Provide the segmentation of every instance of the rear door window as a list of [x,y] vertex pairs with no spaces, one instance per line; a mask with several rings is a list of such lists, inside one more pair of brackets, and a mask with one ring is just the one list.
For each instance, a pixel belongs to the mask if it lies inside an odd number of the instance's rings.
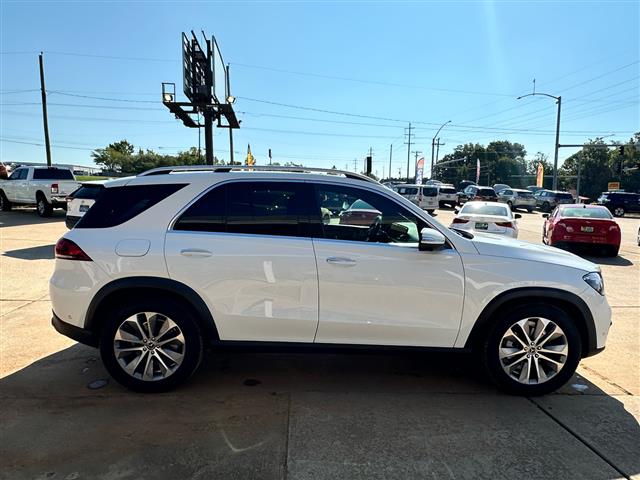
[[[174,226],[175,230],[237,233],[243,234],[289,236],[309,236],[308,226],[309,218],[313,213],[311,206],[313,202],[311,187],[301,182],[268,182],[239,182],[222,185],[211,190],[204,195],[184,212]],[[336,198],[330,198],[328,202],[334,210]],[[331,215],[328,206],[325,214]]]

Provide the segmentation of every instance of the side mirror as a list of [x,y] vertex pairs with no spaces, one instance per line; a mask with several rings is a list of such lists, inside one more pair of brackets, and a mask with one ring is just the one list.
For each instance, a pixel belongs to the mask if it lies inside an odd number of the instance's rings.
[[544,218],[549,218],[549,214],[547,213],[545,213],[541,216]]
[[522,218],[522,215],[518,213],[515,214],[515,219],[519,219]]
[[419,251],[431,251],[436,249],[444,245],[446,240],[445,236],[437,230],[430,228],[426,227],[421,230],[420,234]]

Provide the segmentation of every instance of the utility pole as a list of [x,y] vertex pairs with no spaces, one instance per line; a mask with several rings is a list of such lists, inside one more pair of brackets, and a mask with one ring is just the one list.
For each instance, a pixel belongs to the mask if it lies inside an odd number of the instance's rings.
[[[230,87],[230,76],[229,72],[230,68],[229,64],[227,64],[226,69],[226,87],[225,92],[226,90],[227,97],[226,101],[229,102],[229,99],[233,98],[231,94]],[[233,129],[229,127],[229,134],[230,156],[230,162],[232,166],[234,162],[234,157],[233,134]],[[271,163],[271,156],[270,158],[270,165]]]
[[561,96],[557,96],[557,111],[556,134],[555,146],[554,159],[553,186],[553,191],[557,190],[558,176],[558,156],[559,144],[560,126],[561,104]]
[[415,178],[416,183],[417,181],[417,172],[415,172],[415,170],[417,166],[418,156],[423,152],[419,151],[413,151],[414,155],[415,155],[414,168],[414,172],[416,173]]
[[445,143],[440,143],[440,138],[438,138],[436,144],[436,152],[435,161],[437,164],[439,157],[439,148],[441,145],[445,145]]
[[410,160],[411,144],[412,146],[411,137],[411,132],[412,128],[411,123],[409,123],[408,130],[408,134],[407,151],[407,171],[406,180],[408,184],[409,182],[409,176]]
[[389,161],[389,179],[391,179],[392,173],[392,160],[393,144],[390,144]]
[[357,173],[357,158],[354,158],[353,163],[354,161],[354,165],[353,169],[354,173]]
[[582,152],[579,152],[577,156],[577,173],[576,190],[576,194],[578,202],[578,203],[582,203],[580,201],[580,193],[581,171],[581,166]]
[[44,75],[43,56],[43,52],[41,52],[39,56],[39,65],[40,79],[41,89],[42,107],[43,121],[45,141],[47,164],[48,167],[51,167],[51,150],[48,126],[48,120],[46,98],[46,92]]

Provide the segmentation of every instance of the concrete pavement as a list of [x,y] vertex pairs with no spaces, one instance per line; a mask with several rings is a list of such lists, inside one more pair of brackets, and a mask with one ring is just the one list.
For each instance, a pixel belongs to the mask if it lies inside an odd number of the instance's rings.
[[[640,326],[640,248],[633,242],[640,218],[621,218],[624,243],[619,259],[591,258],[601,264],[615,319],[606,351],[582,362],[575,377],[557,394],[532,399],[504,396],[482,379],[471,356],[435,354],[214,352],[207,354],[200,370],[183,389],[158,396],[129,393],[110,380],[100,362],[97,351],[60,336],[51,327],[46,283],[53,267],[51,246],[65,230],[62,214],[45,223],[31,211],[0,213],[0,403],[2,411],[0,426],[0,478],[102,478],[106,479],[183,478],[563,478],[610,479],[640,476]],[[524,214],[520,223],[522,239],[539,242],[542,221],[539,213]],[[453,213],[441,210],[437,218],[447,224]]]

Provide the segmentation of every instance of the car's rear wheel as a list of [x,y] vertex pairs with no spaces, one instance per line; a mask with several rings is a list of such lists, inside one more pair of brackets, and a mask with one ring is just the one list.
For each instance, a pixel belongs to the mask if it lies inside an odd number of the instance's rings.
[[202,359],[203,343],[197,322],[189,309],[175,302],[166,300],[145,300],[129,304],[108,314],[103,326],[100,337],[100,351],[103,362],[108,371],[117,382],[132,390],[142,392],[157,392],[170,390],[182,383],[193,374]]
[[581,356],[581,337],[574,320],[563,310],[555,306],[535,303],[525,305],[505,312],[487,334],[482,345],[481,353],[484,366],[491,380],[500,388],[508,393],[531,396],[547,394],[554,391],[566,383],[574,373]]
[[40,217],[50,217],[53,212],[53,208],[51,204],[47,201],[45,196],[40,192],[36,197],[36,206],[37,212]]
[[542,205],[542,210],[545,212],[549,212],[550,210],[550,203],[545,201]]
[[533,207],[527,207],[527,211],[530,215],[533,211]]
[[510,210],[513,211],[514,211],[514,207],[512,202],[510,201],[508,201],[507,204]]
[[624,207],[618,206],[614,208],[613,211],[614,216],[619,217],[623,217],[625,213],[625,211]]
[[5,193],[0,191],[0,210],[3,211],[11,211],[12,208],[12,204],[8,199],[5,194]]

